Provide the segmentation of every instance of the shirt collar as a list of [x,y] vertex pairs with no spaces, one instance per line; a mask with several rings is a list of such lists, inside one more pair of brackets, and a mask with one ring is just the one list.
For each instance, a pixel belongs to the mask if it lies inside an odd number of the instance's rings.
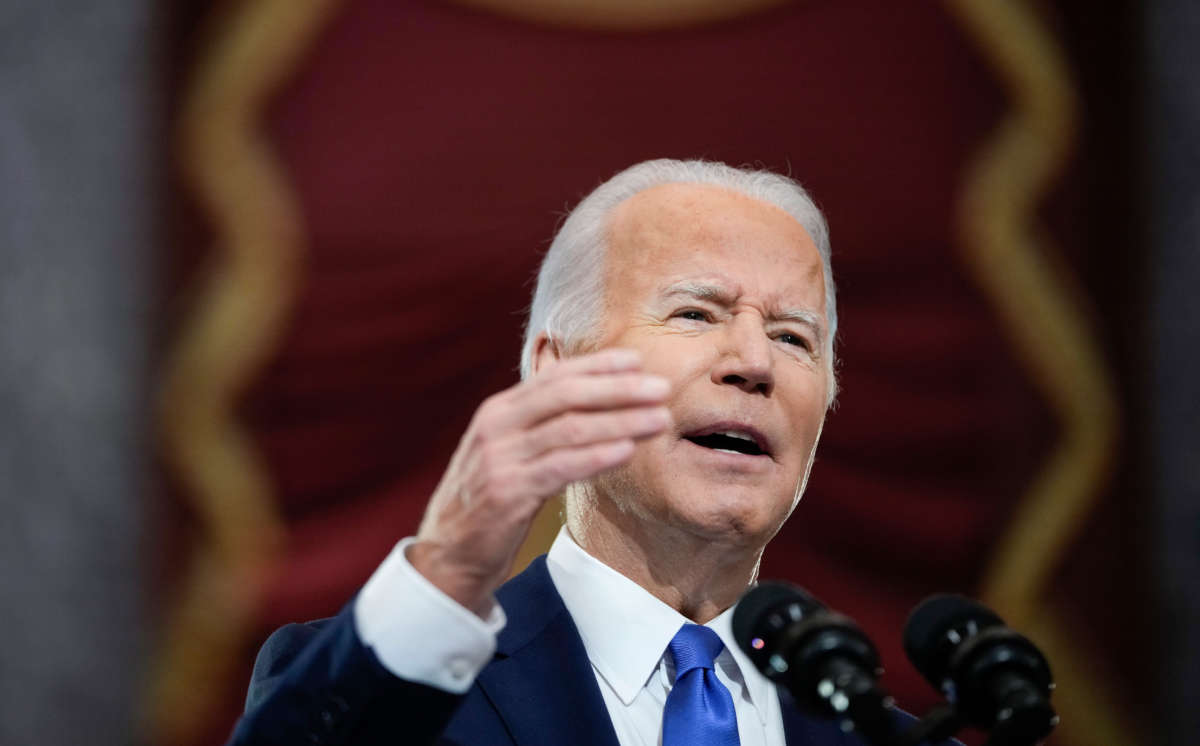
[[[726,610],[707,624],[722,638],[726,650],[731,656],[736,669],[736,673],[740,674],[751,702],[761,721],[765,725],[767,721],[767,714],[769,710],[767,706],[768,698],[777,696],[775,685],[760,672],[736,642],[732,629],[732,620],[736,605]],[[725,656],[718,657],[718,666]]]
[[[629,706],[648,681],[680,626],[690,621],[631,580],[587,553],[572,539],[564,525],[546,557],[549,573],[581,636],[590,661],[624,705]],[[773,684],[755,669],[732,637],[732,607],[707,623],[721,638],[735,665],[735,673],[743,681],[754,708],[765,723],[767,697],[775,696]],[[718,659],[718,666],[725,657],[723,653]]]

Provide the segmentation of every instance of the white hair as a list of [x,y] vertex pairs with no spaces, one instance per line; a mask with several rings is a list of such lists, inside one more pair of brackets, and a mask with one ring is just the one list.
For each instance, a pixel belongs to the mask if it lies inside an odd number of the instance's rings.
[[699,184],[717,186],[778,207],[797,220],[815,243],[822,261],[828,331],[824,350],[830,376],[829,404],[836,395],[833,355],[837,322],[834,281],[832,277],[828,229],[824,217],[802,186],[791,178],[770,171],[736,168],[715,161],[658,159],[640,163],[623,170],[593,190],[567,216],[541,263],[526,329],[521,358],[521,375],[524,380],[532,375],[534,349],[538,335],[544,332],[566,353],[578,351],[595,342],[602,328],[605,299],[604,294],[605,262],[611,218],[616,207],[634,195],[657,186],[674,183]]

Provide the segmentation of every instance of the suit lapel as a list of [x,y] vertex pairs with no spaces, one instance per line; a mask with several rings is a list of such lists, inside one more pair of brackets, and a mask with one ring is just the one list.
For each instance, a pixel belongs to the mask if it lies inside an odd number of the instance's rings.
[[[783,688],[778,688],[778,694],[781,704],[786,742],[788,746],[867,746],[866,741],[860,737],[857,731],[843,731],[836,721],[807,715],[800,710],[791,695]],[[892,715],[897,733],[905,732],[917,721],[914,717],[895,707]],[[959,742],[950,740],[943,742],[939,742],[939,746],[963,746]],[[922,746],[928,746],[923,741]]]
[[809,721],[798,710],[790,695],[781,687],[777,690],[780,701],[785,737],[786,746],[810,746]]
[[786,746],[866,746],[856,737],[843,731],[834,721],[807,716],[802,713],[788,691],[781,687],[777,690],[781,705]]
[[618,746],[617,738],[580,636],[550,578],[543,556],[535,560],[528,569],[501,588],[497,596],[508,617],[508,623],[498,638],[496,658],[484,670],[476,682],[496,709],[518,746],[567,743],[583,746]]

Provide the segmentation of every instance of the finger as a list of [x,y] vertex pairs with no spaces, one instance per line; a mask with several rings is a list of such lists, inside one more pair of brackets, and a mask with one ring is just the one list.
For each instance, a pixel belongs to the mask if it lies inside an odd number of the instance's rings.
[[669,381],[663,377],[649,374],[625,372],[600,375],[577,375],[540,381],[529,381],[530,385],[511,400],[504,424],[513,427],[530,427],[552,417],[574,410],[608,410],[657,404],[664,402],[670,390]]
[[535,458],[554,448],[570,448],[617,440],[646,438],[663,431],[671,421],[669,410],[661,406],[650,406],[598,412],[569,412],[548,420],[525,433],[518,456],[523,459]]
[[578,447],[553,449],[527,465],[525,480],[531,493],[545,498],[558,494],[570,483],[586,479],[628,461],[634,453],[634,443],[632,439],[621,439]]
[[581,374],[601,374],[636,371],[640,370],[642,362],[641,354],[636,350],[625,348],[607,348],[592,353],[562,358],[540,371],[534,378],[560,377]]

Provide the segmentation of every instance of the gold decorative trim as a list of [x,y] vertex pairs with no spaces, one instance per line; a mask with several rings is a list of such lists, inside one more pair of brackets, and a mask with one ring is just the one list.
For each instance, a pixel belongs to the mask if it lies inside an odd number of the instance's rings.
[[152,669],[146,723],[150,742],[172,746],[191,743],[210,723],[213,707],[224,699],[256,614],[258,593],[284,547],[285,529],[276,512],[271,475],[236,416],[237,401],[279,343],[298,291],[305,242],[299,204],[259,125],[270,97],[291,74],[338,4],[337,0],[244,0],[219,20],[197,64],[181,108],[176,153],[184,177],[218,234],[201,280],[196,303],[165,360],[157,413],[165,459],[180,480],[199,520],[199,537],[180,592],[168,614],[162,646]]
[[1070,155],[1075,125],[1075,98],[1063,54],[1028,2],[983,0],[947,0],[947,5],[982,49],[1006,88],[1014,106],[968,170],[959,209],[959,224],[969,270],[994,304],[1012,343],[1055,413],[1062,431],[1058,442],[1021,501],[985,573],[982,596],[1044,647],[1062,684],[1055,702],[1063,718],[1057,743],[1131,745],[1134,741],[1098,682],[1082,674],[1086,659],[1062,631],[1062,623],[1047,605],[1052,577],[1106,484],[1117,437],[1118,409],[1114,388],[1084,312],[1046,250],[1050,242],[1036,223],[1036,210]]

